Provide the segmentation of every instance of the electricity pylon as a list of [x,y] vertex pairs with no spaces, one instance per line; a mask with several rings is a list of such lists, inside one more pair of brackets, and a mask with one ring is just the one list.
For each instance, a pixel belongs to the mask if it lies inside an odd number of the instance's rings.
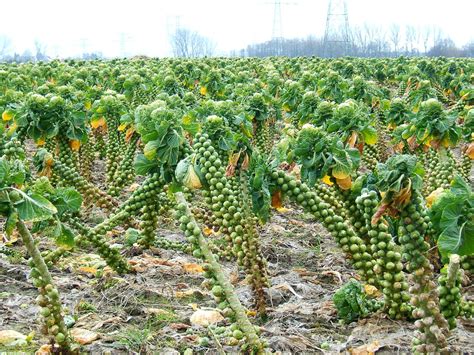
[[346,55],[348,53],[350,42],[350,35],[347,4],[346,0],[329,0],[326,24],[324,39],[323,43],[324,47],[324,56],[329,57]]
[[282,5],[297,5],[297,2],[291,2],[278,0],[274,0],[266,3],[274,6],[273,22],[272,31],[272,40],[276,45],[276,55],[282,55],[282,46],[284,35],[283,36],[282,15]]

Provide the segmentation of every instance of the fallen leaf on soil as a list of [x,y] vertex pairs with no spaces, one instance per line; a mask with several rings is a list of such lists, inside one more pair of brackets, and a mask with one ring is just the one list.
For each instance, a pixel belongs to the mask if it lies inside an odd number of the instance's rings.
[[35,353],[35,355],[48,355],[52,353],[52,345],[50,344],[43,344]]
[[230,281],[233,285],[237,284],[239,281],[239,277],[238,272],[232,271],[230,274],[230,278],[229,276]]
[[73,328],[70,333],[73,339],[77,342],[82,345],[86,345],[91,343],[99,338],[99,334],[96,333],[82,328]]
[[184,270],[189,273],[194,273],[196,274],[204,272],[203,268],[200,265],[192,263],[186,263],[182,265]]
[[173,315],[173,313],[167,310],[158,308],[146,308],[145,311],[146,314],[157,315]]
[[312,271],[308,271],[307,269],[303,268],[293,268],[292,270],[299,274],[301,276],[312,276],[316,275],[316,273]]
[[78,272],[82,272],[83,273],[95,275],[97,273],[97,269],[93,267],[85,266],[81,267],[80,266],[77,270]]
[[169,325],[170,327],[171,328],[175,330],[182,330],[190,328],[190,325],[182,323],[173,323]]
[[296,292],[290,284],[286,283],[281,283],[283,284],[280,284],[272,287],[275,289],[279,289],[284,290],[291,292],[294,295],[299,298],[303,298],[302,296],[296,293]]
[[190,318],[191,324],[206,327],[212,324],[218,323],[224,320],[224,318],[218,311],[212,310],[204,310],[200,309],[193,313]]
[[350,349],[349,351],[351,355],[374,355],[376,351],[380,348],[380,345],[378,341],[375,341],[370,344],[365,344],[356,348]]
[[100,329],[103,325],[111,323],[120,323],[122,320],[122,318],[117,316],[118,317],[113,317],[99,322],[93,327],[90,329],[95,330]]
[[27,336],[14,330],[4,330],[0,331],[0,345],[9,346],[7,347],[19,346],[23,346],[27,344],[28,343],[27,338]]
[[174,294],[176,298],[182,298],[196,296],[199,298],[200,298],[204,297],[204,293],[202,291],[195,289],[189,289],[185,291],[175,291],[175,294]]
[[339,284],[341,284],[343,283],[342,279],[342,275],[337,271],[334,271],[331,270],[327,271],[323,271],[321,274],[325,276],[331,276],[337,278],[339,282]]

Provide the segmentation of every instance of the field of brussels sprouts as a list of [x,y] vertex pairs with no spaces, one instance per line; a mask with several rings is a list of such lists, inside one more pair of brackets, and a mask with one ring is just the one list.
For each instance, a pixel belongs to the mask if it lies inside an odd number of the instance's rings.
[[331,59],[273,58],[151,59],[119,59],[107,61],[58,61],[21,64],[0,64],[0,218],[0,352],[76,353],[85,352],[134,353],[261,353],[284,352],[371,354],[400,352],[427,353],[470,352],[474,347],[474,201],[472,163],[474,156],[474,60],[462,58]]

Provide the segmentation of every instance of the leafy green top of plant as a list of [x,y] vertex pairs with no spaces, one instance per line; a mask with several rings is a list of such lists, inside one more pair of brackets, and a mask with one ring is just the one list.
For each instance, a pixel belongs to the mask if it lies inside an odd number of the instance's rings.
[[70,140],[85,141],[87,138],[87,132],[85,126],[85,114],[81,109],[77,109],[70,100],[66,99],[61,96],[50,93],[43,95],[36,93],[30,93],[26,95],[23,105],[19,107],[18,111],[15,116],[15,120],[18,126],[26,129],[28,134],[33,140],[38,141],[49,139],[56,136],[64,136]]
[[340,104],[335,108],[333,117],[332,117],[327,126],[327,131],[331,133],[336,132],[340,135],[342,140],[349,143],[353,147],[356,142],[361,143],[365,143],[371,145],[377,143],[377,132],[373,124],[366,106],[358,104],[355,100],[350,99]]
[[301,163],[301,173],[302,179],[308,181],[312,186],[319,179],[327,175],[332,176],[338,180],[343,180],[350,179],[351,174],[356,171],[360,160],[360,155],[358,150],[345,145],[336,136],[328,134],[322,129],[309,124],[305,124],[297,136],[294,146],[294,154],[297,161]]
[[143,152],[136,157],[135,166],[137,173],[141,175],[158,172],[167,181],[173,181],[176,166],[184,154],[184,150],[189,146],[185,138],[185,131],[180,113],[168,108],[163,101],[156,101],[148,105],[142,105],[137,108],[135,112],[135,124],[137,132],[141,135],[142,141],[145,145]]
[[457,116],[455,115],[448,115],[443,106],[437,99],[429,99],[421,104],[418,112],[412,122],[412,126],[403,134],[403,138],[408,139],[412,136],[418,144],[429,144],[435,148],[441,145],[445,147],[456,145],[459,140],[461,133],[461,128],[456,124]]
[[411,200],[412,195],[414,191],[418,191],[422,188],[424,171],[416,156],[412,155],[396,155],[389,158],[385,164],[379,163],[376,169],[377,182],[376,185],[382,195],[382,199],[378,210],[372,220],[374,224],[384,213],[394,214],[398,214]]
[[397,126],[405,123],[409,121],[411,112],[410,111],[407,103],[403,98],[396,97],[391,100],[388,107],[386,114],[388,123],[392,124]]
[[258,92],[253,94],[250,98],[249,103],[249,110],[257,121],[263,121],[267,119],[269,115],[269,108],[268,106],[269,102],[269,98],[264,95],[265,94],[259,93]]

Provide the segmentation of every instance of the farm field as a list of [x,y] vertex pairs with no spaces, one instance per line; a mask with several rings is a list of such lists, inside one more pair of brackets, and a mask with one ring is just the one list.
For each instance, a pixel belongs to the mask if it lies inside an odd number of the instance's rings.
[[21,352],[45,354],[96,353],[333,353],[366,354],[471,352],[474,347],[474,203],[472,162],[474,158],[474,60],[466,58],[325,59],[271,57],[267,58],[157,59],[140,58],[86,61],[75,60],[0,65],[0,210],[2,226],[0,245],[0,353]]

